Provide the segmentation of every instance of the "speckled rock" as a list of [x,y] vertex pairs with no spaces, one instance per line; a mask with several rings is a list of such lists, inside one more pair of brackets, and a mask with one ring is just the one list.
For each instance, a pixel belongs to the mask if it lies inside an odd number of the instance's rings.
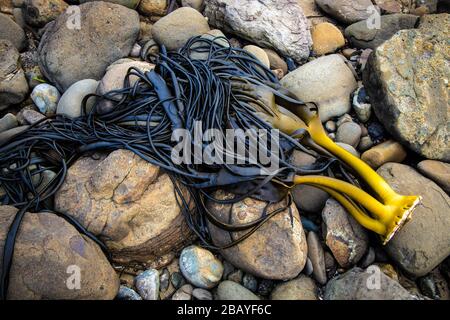
[[43,27],[49,22],[55,19],[68,8],[68,4],[62,0],[25,0],[22,7],[23,16],[27,24],[34,27]]
[[420,19],[420,25],[418,29],[402,30],[376,49],[372,55],[364,72],[364,84],[372,100],[373,111],[386,128],[398,141],[402,142],[414,151],[430,159],[450,161],[450,146],[447,142],[450,138],[448,110],[448,79],[450,79],[450,67],[447,60],[450,55],[450,47],[446,43],[450,36],[450,14],[440,14],[438,15],[426,15]]
[[270,296],[271,300],[318,300],[318,289],[316,285],[312,279],[301,274],[298,278],[280,284],[275,287]]
[[31,98],[41,113],[48,115],[52,115],[56,113],[57,105],[60,98],[60,94],[56,87],[46,83],[44,83],[36,86],[33,90],[31,94]]
[[209,19],[209,23],[219,29],[237,35],[263,47],[267,47],[272,48],[284,55],[289,56],[298,62],[300,62],[308,57],[312,43],[308,22],[297,0],[211,0],[206,2],[204,14]]
[[348,112],[351,107],[350,100],[350,96],[357,87],[357,83],[352,72],[345,62],[343,57],[337,54],[333,54],[316,59],[300,67],[287,75],[281,80],[281,84],[302,100],[316,102],[319,108],[319,114],[323,123],[333,117],[340,116]]
[[140,296],[145,300],[158,300],[159,296],[160,282],[159,276],[159,272],[154,269],[149,269],[139,274],[135,279],[135,286]]
[[184,249],[181,253],[179,262],[180,264],[180,269],[185,278],[193,285],[200,288],[209,289],[217,285],[220,280],[221,280],[223,271],[223,265],[210,251],[196,246],[191,246]]
[[[70,224],[66,220],[51,213],[42,212],[37,214],[27,212],[24,217],[16,239],[13,260],[9,280],[9,286],[7,298],[11,300],[33,299],[113,299],[117,294],[119,287],[119,279],[98,245],[88,238],[82,235]],[[3,256],[4,243],[8,229],[18,210],[11,206],[0,206],[0,255]],[[78,281],[76,276],[79,272],[80,277]]]
[[[297,209],[291,205],[292,220],[289,210],[285,210],[272,218],[245,240],[235,246],[221,251],[222,256],[235,266],[260,278],[285,280],[295,278],[305,266],[307,255],[306,239]],[[247,198],[232,205],[207,202],[208,209],[221,221],[233,224],[249,223],[260,217],[267,204],[262,201]],[[227,244],[232,240],[244,235],[247,231],[230,233],[218,228],[210,223],[208,226],[214,243],[219,246]],[[233,195],[219,190],[213,195],[218,199],[230,199]],[[268,207],[268,213],[286,204],[286,200]]]
[[161,173],[158,167],[154,166],[127,150],[117,150],[107,154],[98,154],[93,157],[83,157],[76,161],[69,169],[64,183],[59,190],[55,197],[55,209],[68,214],[76,219],[92,233],[102,239],[110,251],[114,261],[126,264],[131,262],[145,264],[156,261],[167,254],[179,250],[190,241],[191,233],[185,222],[183,215],[175,197],[173,184],[167,174]]
[[[103,75],[108,65],[117,60],[128,55],[139,34],[139,16],[137,12],[120,5],[101,1],[95,1],[79,5],[81,26],[77,25],[73,17],[76,9],[71,7],[45,28],[45,32],[41,39],[38,49],[39,57],[39,65],[45,77],[51,81],[59,90],[64,91],[72,84],[83,79],[92,79],[99,80]],[[70,28],[66,25],[70,22]]]
[[356,267],[343,274],[336,277],[329,281],[325,289],[324,299],[327,300],[417,300],[418,298],[411,294],[396,281],[387,276],[376,267],[371,266],[365,270]]
[[422,204],[417,207],[413,213],[411,221],[404,225],[392,239],[385,248],[387,252],[396,263],[403,268],[406,272],[415,276],[422,276],[428,273],[444,260],[450,253],[450,212],[450,198],[440,187],[430,180],[424,177],[410,167],[405,165],[393,163],[388,163],[376,170],[392,187],[397,193],[408,195],[419,195],[423,197]]
[[330,249],[340,266],[346,268],[356,264],[364,255],[368,248],[368,244],[369,240],[367,232],[335,199],[329,199],[327,202],[325,207],[322,212],[323,224],[323,231],[325,242]]

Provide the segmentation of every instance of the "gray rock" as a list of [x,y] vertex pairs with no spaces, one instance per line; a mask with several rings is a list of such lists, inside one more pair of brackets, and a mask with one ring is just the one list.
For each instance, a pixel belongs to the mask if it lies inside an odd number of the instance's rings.
[[270,298],[272,300],[318,300],[318,289],[316,285],[312,279],[303,275],[301,275],[297,278],[289,281],[278,285],[275,288],[272,292]]
[[300,62],[308,57],[312,43],[308,22],[297,0],[212,0],[206,2],[206,7],[204,13],[209,18],[209,23],[219,29],[239,36],[253,42],[262,47],[267,47],[272,48],[284,55],[289,56],[298,62]]
[[335,143],[356,157],[358,157],[359,159],[360,155],[359,152],[352,146],[345,143],[339,142]]
[[411,294],[397,282],[386,275],[376,266],[372,266],[364,270],[356,267],[343,274],[336,277],[329,281],[325,289],[324,299],[327,300],[415,300],[418,298]]
[[25,0],[22,7],[23,16],[27,24],[34,27],[44,27],[46,24],[55,19],[67,9],[69,5],[62,0]]
[[324,252],[320,240],[318,236],[315,232],[311,231],[307,235],[308,251],[308,256],[311,261],[313,269],[313,275],[317,282],[323,285],[327,282],[326,265],[325,267]]
[[262,279],[258,287],[258,291],[257,293],[262,296],[268,296],[273,290],[275,286],[275,285],[274,281],[266,279]]
[[364,255],[368,248],[368,244],[369,240],[367,232],[336,200],[330,198],[327,202],[325,207],[322,212],[323,224],[323,231],[325,242],[330,249],[340,266],[345,268],[356,264]]
[[217,300],[259,300],[261,299],[249,290],[233,281],[224,281],[219,284],[216,292]]
[[57,88],[49,84],[40,84],[36,86],[33,90],[31,94],[31,98],[41,113],[47,115],[51,115],[55,114],[58,102],[60,98],[60,94],[57,89]]
[[175,272],[171,274],[171,278],[170,278],[172,285],[176,288],[174,289],[178,289],[183,286],[186,282],[184,278],[180,272]]
[[422,276],[430,272],[448,256],[450,255],[450,226],[450,198],[440,187],[430,180],[422,176],[416,171],[410,167],[405,165],[393,163],[388,163],[376,170],[393,188],[397,193],[408,195],[418,195],[422,196],[422,204],[417,207],[413,213],[411,221],[405,224],[392,239],[385,248],[388,253],[394,261],[408,273],[417,276]]
[[446,42],[450,36],[450,14],[440,14],[438,15],[426,15],[421,18],[419,29],[404,30],[400,31],[374,51],[363,74],[364,84],[371,98],[373,109],[377,117],[394,137],[414,151],[430,159],[450,161],[450,145],[446,142],[450,140],[448,109],[448,80],[450,76],[450,66],[446,62],[449,55],[449,47]]
[[123,285],[121,285],[119,289],[119,291],[116,297],[117,300],[142,300],[142,297],[138,296],[140,295],[134,291],[134,290]]
[[181,3],[183,7],[190,7],[200,12],[202,12],[204,8],[204,0],[181,0]]
[[14,46],[18,51],[24,50],[27,45],[27,41],[24,30],[8,16],[0,12],[0,28],[1,32],[0,35],[0,39],[9,40]]
[[346,122],[339,126],[336,133],[336,141],[350,145],[354,147],[356,147],[359,143],[362,131],[360,125],[354,122]]
[[169,288],[170,284],[170,273],[167,268],[164,268],[160,275],[159,279],[160,283],[160,291],[163,292],[164,292]]
[[2,57],[0,60],[0,110],[2,110],[13,104],[17,104],[23,101],[28,94],[29,88],[19,60],[19,54],[17,50],[9,40],[4,40],[0,39],[0,56]]
[[[44,75],[62,91],[64,91],[75,82],[84,79],[92,79],[99,80],[103,75],[108,65],[117,60],[128,55],[137,39],[139,32],[139,16],[137,12],[120,5],[99,1],[82,4],[77,7],[70,7],[55,20],[48,25],[38,47],[39,59],[39,65]],[[79,7],[82,24],[80,29],[73,17],[75,10]]]
[[[131,9],[135,9],[138,5],[140,1],[141,0],[108,0],[105,2],[108,2],[118,4],[126,7]],[[79,0],[80,4],[88,2],[97,1],[102,1],[100,0]]]
[[358,22],[346,28],[345,33],[346,38],[351,42],[352,46],[363,49],[375,49],[387,40],[391,38],[394,34],[400,30],[414,28],[419,18],[418,16],[406,14],[394,14],[388,15],[381,16],[381,24],[380,28],[369,28],[367,22],[365,21]]
[[[61,97],[58,103],[56,113],[64,115],[71,118],[75,118],[82,115],[82,102],[85,96],[96,93],[99,81],[92,79],[85,79],[76,82],[69,87],[64,93]],[[88,113],[91,110],[96,98],[90,97],[86,104],[86,109]]]
[[337,127],[335,122],[331,120],[328,120],[325,124],[325,129],[329,132],[331,133],[336,131]]
[[10,129],[14,128],[18,126],[18,122],[16,116],[10,113],[8,113],[0,119],[0,133]]
[[159,272],[154,269],[148,269],[138,275],[135,279],[135,286],[140,296],[145,300],[158,300],[159,296],[160,281],[159,276]]
[[191,300],[192,298],[193,288],[190,284],[186,284],[181,287],[173,294],[172,299],[173,300]]
[[439,185],[442,189],[448,193],[450,193],[450,164],[438,161],[430,160],[425,160],[420,162],[417,167],[420,172]]
[[371,14],[368,10],[369,8],[373,8],[373,3],[369,0],[316,0],[316,4],[324,11],[330,15],[334,18],[344,23],[348,24],[363,20],[369,18]]
[[207,20],[195,9],[188,7],[183,7],[173,11],[173,12],[157,21],[153,26],[152,33],[154,40],[160,44],[166,46],[168,50],[176,50],[180,48],[192,37],[202,35],[210,30]]
[[24,121],[25,119],[26,124],[30,124],[31,125],[41,120],[46,117],[44,115],[34,110],[24,110],[22,114]]
[[361,259],[360,264],[360,265],[362,268],[366,268],[375,262],[376,255],[375,250],[371,247],[370,246],[365,256]]
[[338,265],[335,259],[331,253],[327,251],[324,253],[325,261],[326,273],[328,278],[330,279],[334,277],[337,271],[338,267]]
[[357,148],[359,152],[364,152],[371,148],[374,144],[370,136],[366,136],[362,137],[358,145],[358,148]]
[[249,274],[245,274],[242,279],[242,285],[246,288],[253,292],[256,292],[258,288],[258,282],[256,278],[253,275]]
[[308,258],[304,269],[302,272],[303,273],[308,276],[311,276],[312,275],[314,270],[311,259]]
[[213,300],[213,297],[211,293],[207,290],[199,288],[195,288],[192,292],[192,295],[195,299],[200,300]]
[[309,101],[317,103],[319,108],[319,113],[323,123],[333,117],[341,116],[349,111],[351,107],[350,100],[350,96],[357,87],[357,83],[352,72],[345,62],[343,57],[337,54],[333,54],[316,59],[302,66],[286,75],[281,81],[282,85],[293,93],[299,98],[304,101]]
[[184,276],[189,282],[197,287],[208,289],[214,287],[221,279],[223,271],[223,265],[212,253],[205,249],[195,246],[190,246],[182,250],[179,262],[181,271]]
[[17,127],[1,132],[0,133],[0,145],[4,144],[6,142],[16,135],[19,134],[25,130],[29,128],[29,126],[25,125],[26,126],[21,126]]

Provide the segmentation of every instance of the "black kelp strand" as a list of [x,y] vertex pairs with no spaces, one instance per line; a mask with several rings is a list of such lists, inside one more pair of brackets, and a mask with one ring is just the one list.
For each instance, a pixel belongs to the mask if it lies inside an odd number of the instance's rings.
[[[66,179],[68,169],[79,157],[101,151],[127,149],[152,164],[159,166],[169,174],[174,185],[177,199],[187,224],[207,248],[220,249],[212,244],[207,226],[209,222],[227,231],[247,231],[245,235],[221,248],[228,248],[247,238],[273,216],[289,208],[292,202],[289,187],[295,174],[336,174],[353,183],[358,183],[338,160],[325,152],[318,156],[312,149],[322,150],[313,144],[305,145],[294,136],[279,132],[280,141],[275,151],[271,142],[271,125],[261,114],[274,115],[270,105],[254,89],[261,88],[288,103],[302,103],[281,88],[275,75],[252,55],[240,48],[231,48],[226,38],[209,38],[197,37],[189,40],[187,44],[177,52],[167,52],[163,47],[158,55],[150,54],[148,46],[141,56],[156,64],[153,71],[143,72],[135,68],[130,68],[124,82],[124,88],[106,93],[102,96],[90,95],[83,100],[83,115],[73,119],[60,115],[45,118],[8,140],[0,143],[0,202],[4,205],[13,205],[19,210],[9,230],[5,243],[1,281],[1,299],[6,297],[9,272],[14,252],[14,243],[24,212],[53,212],[74,225],[79,232],[94,240],[107,253],[107,249],[91,233],[69,216],[53,210],[52,198]],[[258,161],[252,163],[240,157],[232,145],[225,143],[221,150],[233,160],[233,164],[198,163],[194,151],[197,147],[203,155],[209,144],[202,140],[189,142],[192,153],[187,155],[188,161],[176,164],[172,158],[172,150],[178,143],[171,138],[175,129],[186,129],[193,138],[197,129],[203,132],[215,128],[225,142],[226,129],[252,130],[256,137],[259,130],[266,130],[268,143],[262,148],[266,155],[279,163],[279,169],[269,174],[260,173],[268,166]],[[259,220],[243,225],[230,225],[218,220],[207,208],[206,201],[233,204],[249,196],[266,201],[270,204],[284,200],[284,206],[271,212],[264,212]],[[289,163],[287,159],[295,148],[317,156],[316,165],[300,168]],[[225,189],[235,194],[231,200],[218,200],[211,195],[219,188]],[[251,144],[248,137],[236,135],[235,142],[243,147],[246,155],[250,154]],[[45,178],[46,169],[56,173],[48,182]],[[107,102],[110,107],[106,112],[100,107],[101,102]],[[89,110],[86,103],[95,98],[94,106]]]

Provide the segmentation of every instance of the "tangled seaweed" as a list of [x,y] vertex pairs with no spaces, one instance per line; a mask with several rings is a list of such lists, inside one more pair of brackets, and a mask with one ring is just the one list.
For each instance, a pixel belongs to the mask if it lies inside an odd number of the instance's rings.
[[[195,37],[177,52],[166,52],[163,46],[159,54],[149,53],[151,48],[147,48],[143,56],[155,65],[154,70],[143,72],[135,68],[130,68],[124,81],[123,89],[111,91],[101,96],[86,96],[83,102],[83,115],[73,119],[60,115],[48,117],[32,125],[0,145],[0,200],[3,205],[12,205],[19,209],[6,237],[1,274],[1,297],[6,298],[9,272],[11,266],[16,235],[25,212],[52,212],[72,223],[79,231],[95,241],[107,253],[105,246],[74,219],[63,213],[54,211],[52,199],[64,181],[68,169],[79,157],[100,151],[129,150],[148,162],[160,167],[171,177],[179,203],[188,225],[207,248],[217,249],[231,247],[249,236],[273,216],[289,208],[292,201],[290,190],[296,184],[305,183],[321,188],[334,197],[364,226],[386,237],[393,235],[383,212],[391,205],[383,195],[392,195],[387,184],[377,186],[378,180],[373,183],[364,174],[368,169],[330,145],[320,135],[317,107],[311,103],[306,104],[281,87],[273,73],[251,54],[239,48],[231,48],[226,38],[213,38]],[[272,129],[279,129],[279,143],[262,146],[267,156],[279,163],[277,169],[264,174],[267,164],[240,160],[233,147],[226,145],[224,153],[237,164],[210,164],[196,161],[194,152],[189,155],[191,161],[174,163],[171,152],[178,143],[171,138],[176,129],[184,129],[193,136],[200,123],[203,132],[213,128],[225,137],[227,128],[239,132],[264,130],[271,142]],[[269,203],[260,218],[250,223],[232,226],[219,220],[206,208],[206,202],[235,203],[247,197],[253,197]],[[226,231],[247,231],[244,236],[220,248],[212,243],[207,226],[207,220]],[[317,159],[314,165],[303,167],[294,166],[288,160],[294,149],[308,153]],[[232,200],[215,200],[212,195],[216,189],[225,189],[236,195]],[[247,139],[237,136],[238,143],[249,154],[253,145]],[[287,198],[286,206],[267,213],[269,205]],[[189,141],[191,149],[199,148],[203,155],[209,144]],[[48,169],[56,174],[50,181],[44,181],[43,173]],[[89,98],[96,101],[91,109],[86,108]],[[405,217],[401,215],[395,221],[397,227]],[[366,213],[366,209],[376,216],[376,221]],[[365,186],[374,196],[361,190]],[[411,209],[415,202],[402,209]],[[109,106],[108,110],[103,109],[106,101]],[[188,197],[182,189],[188,189]],[[360,182],[356,177],[365,178]]]

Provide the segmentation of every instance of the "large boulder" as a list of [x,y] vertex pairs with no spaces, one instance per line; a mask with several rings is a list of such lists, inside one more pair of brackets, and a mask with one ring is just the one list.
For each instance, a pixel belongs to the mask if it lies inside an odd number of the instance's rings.
[[[8,299],[68,299],[113,299],[117,294],[119,287],[119,280],[116,273],[97,244],[93,241],[80,233],[69,223],[64,219],[48,212],[39,213],[25,213],[15,242],[14,253],[9,279]],[[18,210],[11,206],[0,206],[0,256],[3,256],[4,242],[9,228]],[[3,262],[0,258],[0,267]]]
[[21,27],[8,16],[0,12],[0,39],[5,39],[10,41],[17,49],[17,50],[21,51],[25,48],[27,44],[27,40],[25,34],[25,33]]
[[378,118],[391,134],[414,151],[430,159],[450,161],[450,146],[448,142],[450,138],[448,80],[450,76],[450,65],[447,60],[450,55],[450,47],[448,41],[450,34],[450,14],[441,14],[439,15],[427,15],[422,18],[418,29],[402,30],[376,49],[369,60],[368,64],[364,71],[364,84],[371,98],[373,109]]
[[102,154],[95,157],[84,157],[80,159],[71,166],[65,181],[55,197],[55,206],[57,210],[71,215],[90,231],[104,241],[110,251],[114,260],[120,263],[127,264],[133,262],[144,264],[152,262],[161,257],[180,249],[189,240],[191,233],[185,222],[182,212],[177,202],[174,187],[169,176],[161,172],[159,168],[143,160],[130,151],[124,150],[116,150],[108,155]]
[[388,163],[376,170],[393,188],[398,193],[406,195],[418,195],[422,196],[422,204],[417,207],[413,213],[411,221],[404,225],[386,246],[386,250],[391,257],[407,272],[415,276],[422,276],[428,273],[444,260],[450,253],[450,198],[440,187],[430,180],[424,177],[412,168],[405,165],[393,163]]
[[263,47],[271,47],[282,54],[290,57],[299,62],[307,58],[309,55],[312,44],[308,21],[303,12],[297,0],[212,0],[207,2],[204,13],[208,18],[210,24],[222,30],[238,35]]
[[[297,209],[293,204],[291,208],[292,217],[287,209],[273,217],[246,239],[235,246],[221,251],[222,255],[231,263],[241,269],[256,276],[268,279],[288,280],[296,277],[303,269],[306,263],[307,255],[307,248],[306,239]],[[211,201],[207,203],[208,210],[220,221],[232,224],[245,224],[260,218],[267,203],[249,197],[235,204],[222,204]],[[221,229],[209,222],[209,228],[213,242],[218,246],[223,246],[244,235],[249,231],[234,232],[230,233]],[[234,195],[218,190],[213,196],[220,200],[233,198]],[[285,205],[284,201],[268,207],[268,213]]]
[[325,289],[324,299],[327,300],[415,300],[419,298],[410,293],[397,282],[386,275],[376,266],[371,266],[365,270],[356,267],[343,274],[336,277],[329,281]]
[[318,104],[320,117],[323,123],[331,118],[340,116],[348,112],[351,108],[350,97],[357,87],[357,83],[353,73],[346,63],[345,58],[337,54],[333,54],[316,59],[300,67],[287,75],[281,80],[281,84],[293,93],[300,99],[307,102],[314,102]]
[[23,101],[27,96],[29,89],[27,81],[19,60],[20,56],[19,53],[12,43],[8,40],[0,39],[0,110],[2,110],[13,104],[17,104]]
[[63,92],[72,84],[83,79],[91,79],[100,80],[109,64],[129,54],[139,34],[140,27],[139,22],[139,16],[137,12],[120,5],[98,1],[83,4],[77,7],[70,7],[55,20],[46,26],[46,31],[42,37],[38,48],[39,58],[39,65],[44,75]]

